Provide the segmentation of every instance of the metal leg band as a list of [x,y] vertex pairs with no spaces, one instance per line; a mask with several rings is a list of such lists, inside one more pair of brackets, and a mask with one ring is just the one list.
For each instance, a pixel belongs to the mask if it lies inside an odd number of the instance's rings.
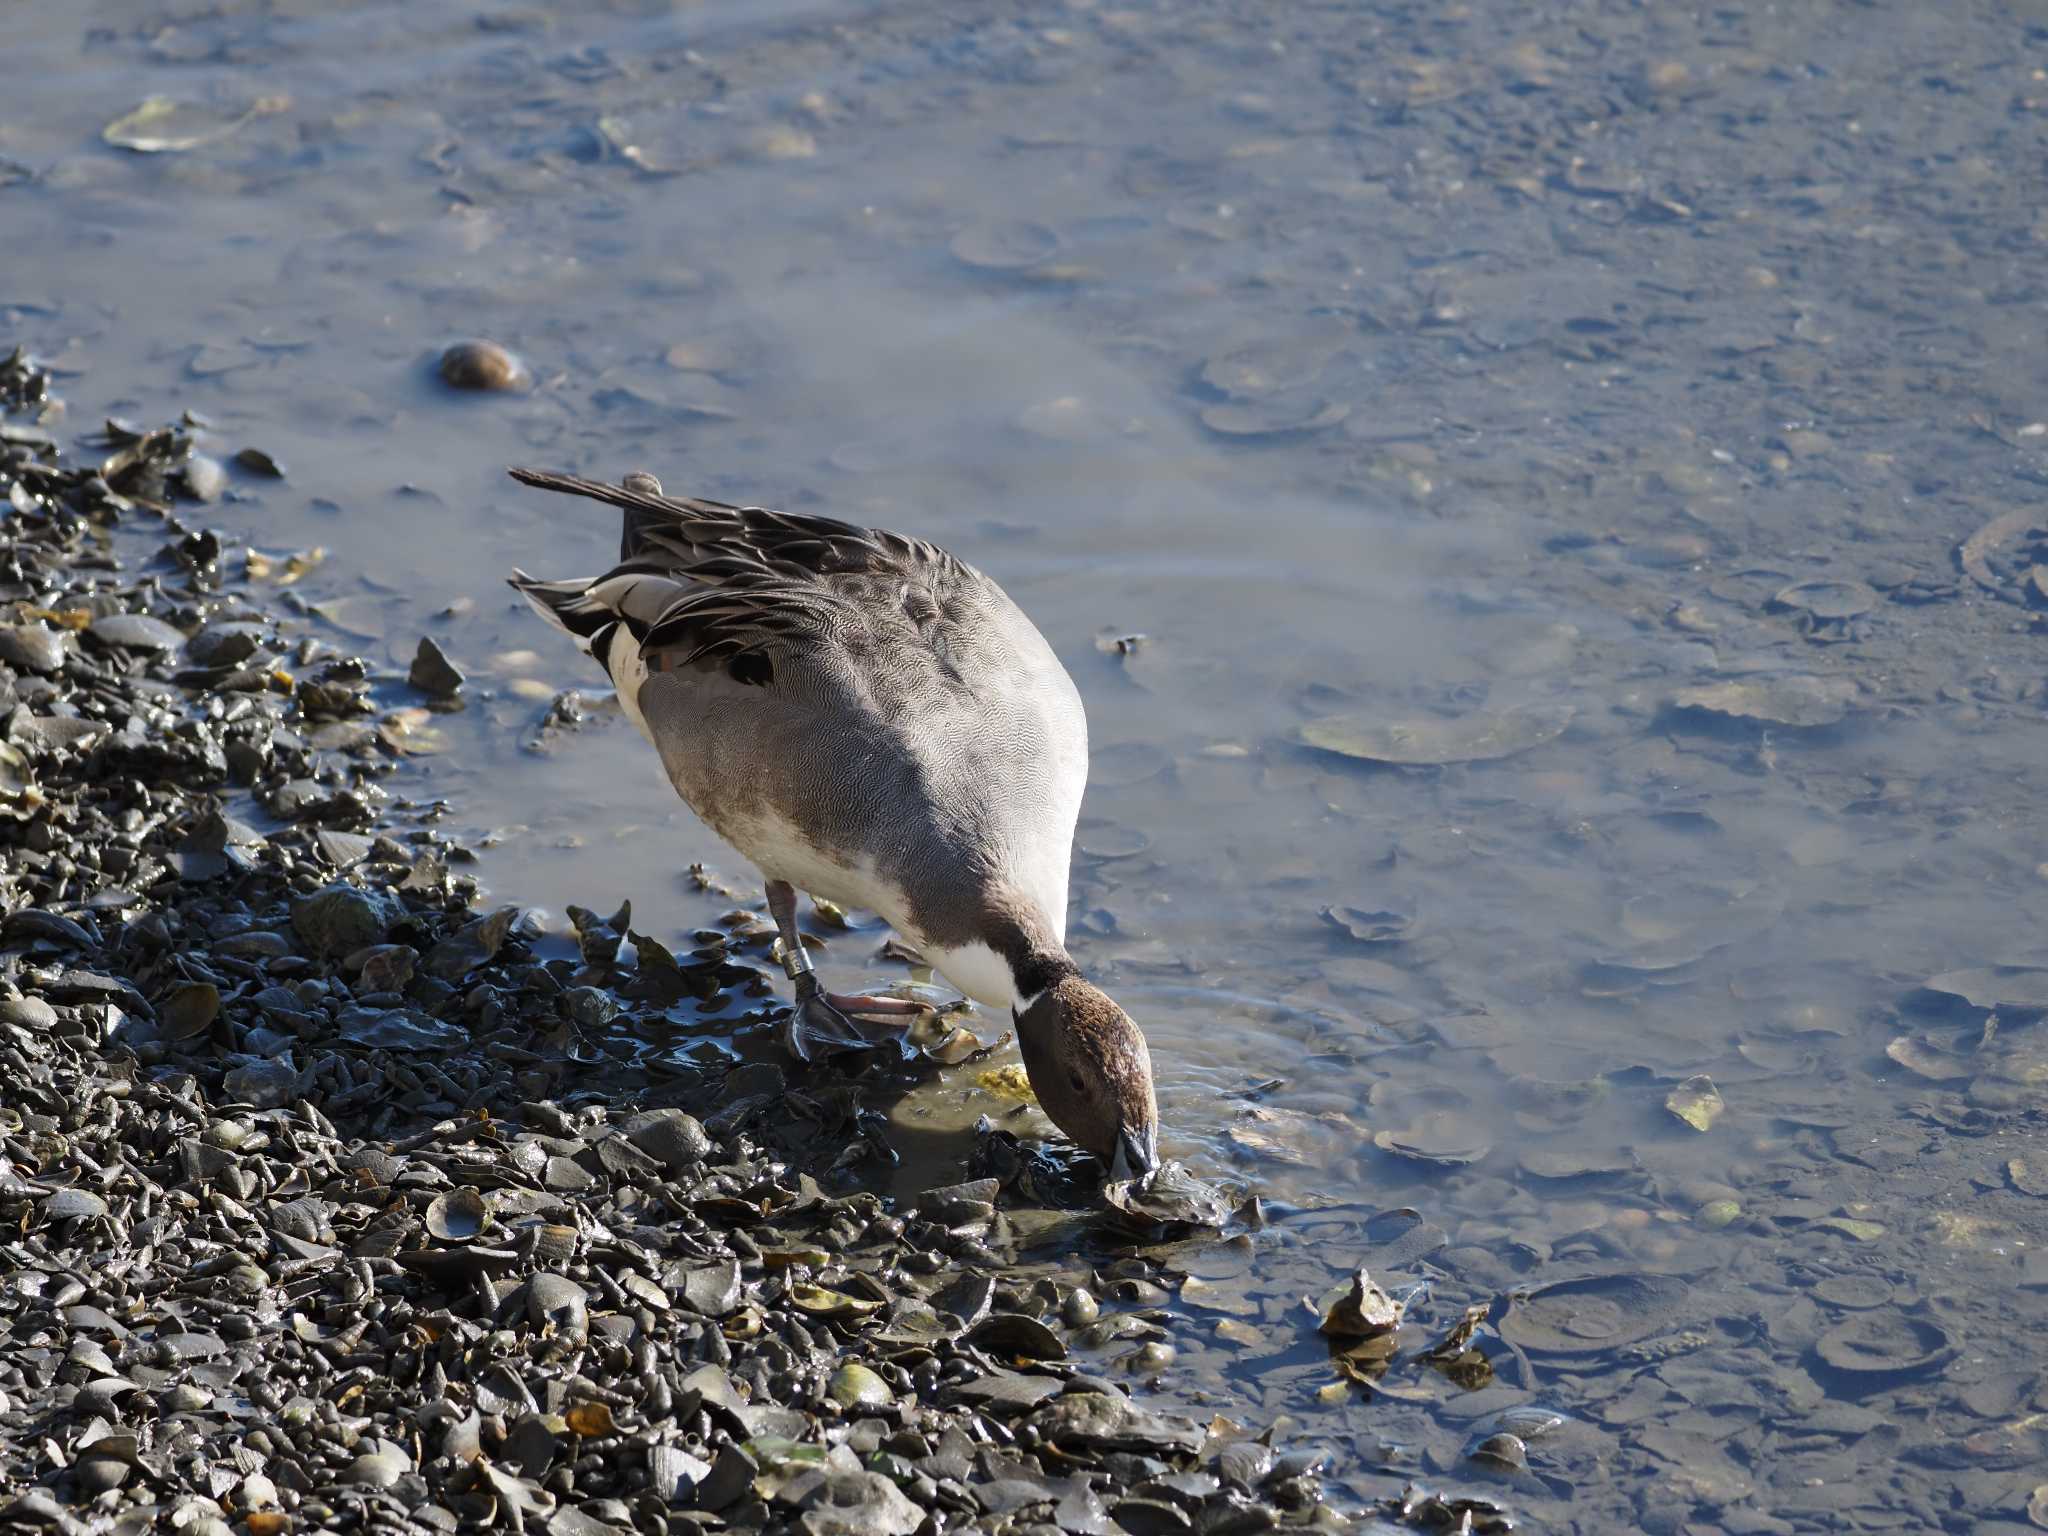
[[787,976],[794,982],[814,975],[815,969],[807,948],[799,938],[793,943],[785,942],[783,960]]

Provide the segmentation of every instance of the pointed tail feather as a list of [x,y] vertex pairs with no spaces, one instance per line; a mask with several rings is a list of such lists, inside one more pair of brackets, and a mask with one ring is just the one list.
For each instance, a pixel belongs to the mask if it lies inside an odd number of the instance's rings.
[[524,485],[586,497],[618,507],[623,511],[620,562],[632,561],[648,551],[647,533],[656,528],[671,527],[697,510],[733,511],[722,503],[666,498],[657,477],[643,471],[626,475],[618,486],[566,473],[513,466],[507,472]]

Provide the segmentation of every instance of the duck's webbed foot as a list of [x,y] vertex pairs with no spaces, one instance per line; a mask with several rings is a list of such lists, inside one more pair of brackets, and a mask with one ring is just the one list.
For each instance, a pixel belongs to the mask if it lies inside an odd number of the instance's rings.
[[827,993],[820,983],[795,921],[796,891],[786,882],[769,882],[767,889],[769,907],[780,934],[785,969],[795,986],[796,1002],[782,1030],[785,1047],[799,1060],[807,1062],[839,1052],[871,1049],[891,1044],[903,1050],[903,1030],[891,1027],[879,1032],[864,1031],[855,1015],[912,1016],[924,1011],[922,1004],[894,997]]
[[783,1028],[784,1045],[797,1060],[808,1062],[840,1052],[869,1050],[875,1044],[861,1032],[858,1026],[817,983],[814,977],[806,976],[798,981],[796,1001]]

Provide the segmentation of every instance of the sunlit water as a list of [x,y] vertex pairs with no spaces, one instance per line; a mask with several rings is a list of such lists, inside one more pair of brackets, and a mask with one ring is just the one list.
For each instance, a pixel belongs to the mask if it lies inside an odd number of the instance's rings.
[[[2048,35],[1993,6],[1543,12],[1491,0],[1463,8],[615,6],[586,17],[440,4],[18,11],[4,24],[10,96],[0,129],[5,331],[83,377],[71,425],[185,404],[289,467],[208,515],[265,548],[330,551],[303,591],[394,672],[431,631],[471,675],[470,704],[400,792],[451,800],[497,896],[551,909],[632,900],[638,926],[673,939],[730,911],[754,877],[671,797],[653,758],[615,717],[527,751],[553,689],[603,681],[512,600],[500,577],[600,570],[617,540],[609,513],[511,486],[505,464],[656,473],[673,489],[845,515],[934,538],[997,576],[1041,626],[1084,692],[1097,754],[1072,892],[1076,956],[1152,1034],[1171,1153],[1294,1211],[1253,1244],[1174,1258],[1236,1289],[1260,1342],[1232,1341],[1191,1305],[1161,1389],[1330,1441],[1355,1492],[1480,1476],[1458,1451],[1482,1413],[1530,1399],[1574,1416],[1499,1496],[1556,1528],[1775,1529],[2021,1519],[2040,1444],[2041,1175],[2044,1048],[2030,1012],[1984,1013],[1919,985],[1937,974],[2042,957],[2041,638],[2018,579],[1997,591],[1957,568],[1954,548],[2048,479],[2039,177],[2048,121]],[[1301,1304],[1366,1255],[1363,1216],[1405,1203],[1445,1230],[1430,1326],[1507,1290],[1585,1273],[1678,1275],[1691,1288],[1644,1342],[1546,1357],[1475,1395],[1432,1376],[1341,1393]],[[1377,767],[1302,744],[1304,721],[1462,722],[1526,708],[1571,718],[1563,733],[1495,761]],[[100,144],[100,128],[148,95],[274,108],[190,153],[135,155]],[[1887,1376],[1830,1367],[1848,1296],[1947,1333],[1957,1353]],[[1798,676],[1841,689],[1840,720],[1818,728],[1674,708],[1682,690]],[[523,396],[453,398],[428,370],[441,345],[474,334],[513,346],[539,381]],[[903,1128],[965,1126],[985,1105],[963,1070],[897,1108]],[[1823,620],[1776,595],[1818,578],[1867,583],[1867,612]],[[832,943],[832,973],[897,978],[868,929]],[[1725,1106],[1703,1134],[1665,1107],[1699,1073]],[[957,1129],[918,1155],[933,1170],[966,1152]]]

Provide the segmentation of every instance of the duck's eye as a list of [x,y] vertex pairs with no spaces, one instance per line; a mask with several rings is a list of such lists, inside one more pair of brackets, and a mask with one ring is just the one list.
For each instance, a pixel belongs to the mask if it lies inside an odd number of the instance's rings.
[[767,656],[754,652],[744,652],[733,657],[728,666],[729,675],[737,682],[751,686],[765,686],[773,680],[773,664]]
[[1078,1094],[1085,1093],[1085,1084],[1083,1078],[1078,1074],[1070,1074],[1069,1080],[1071,1088]]

